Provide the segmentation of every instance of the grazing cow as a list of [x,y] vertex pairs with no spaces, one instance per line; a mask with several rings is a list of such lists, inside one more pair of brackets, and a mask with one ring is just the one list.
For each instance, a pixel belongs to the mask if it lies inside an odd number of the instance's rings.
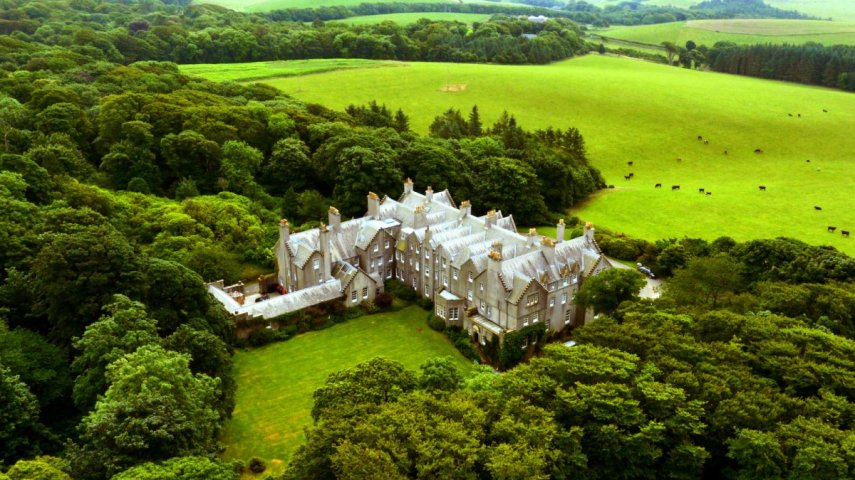
[[723,153],[724,155],[728,155],[728,150],[724,150]]
[[819,206],[814,206],[814,209],[818,211],[820,211],[823,209]]
[[799,113],[797,114],[798,118],[801,118],[801,114]]
[[810,160],[808,159],[807,158],[806,163],[810,163]]
[[764,191],[766,190],[766,186],[762,185],[760,185],[759,188],[760,191]]
[[683,158],[682,160],[682,157],[676,157],[676,161],[678,162],[682,162]]
[[610,189],[614,189],[615,187],[615,185],[608,185],[609,190]]
[[671,187],[673,192],[674,191],[681,189],[679,185],[674,185]]
[[629,177],[632,178],[634,177],[634,173],[629,173]]
[[712,192],[706,192],[706,196],[711,196],[712,194]]
[[704,144],[707,145],[709,144],[709,141],[708,140],[704,140]]
[[757,148],[757,149],[754,150],[755,155],[756,154],[760,154],[764,153],[762,149]]
[[703,140],[703,137],[700,135],[698,135],[697,140],[699,141]]
[[825,109],[821,110],[825,113],[827,113],[829,112]]
[[704,193],[705,191],[705,189],[703,188],[699,188],[699,193]]
[[624,176],[625,180],[630,180],[632,177],[630,175],[626,175]]
[[841,230],[841,232],[842,236],[843,236],[848,238],[849,236],[849,231]]
[[829,227],[827,229],[829,233],[834,233],[837,227],[833,226],[827,226]]
[[655,183],[655,188],[661,188],[662,186],[662,184],[661,183],[657,183],[656,185]]
[[790,117],[792,117],[794,116],[790,113],[788,113],[789,118]]

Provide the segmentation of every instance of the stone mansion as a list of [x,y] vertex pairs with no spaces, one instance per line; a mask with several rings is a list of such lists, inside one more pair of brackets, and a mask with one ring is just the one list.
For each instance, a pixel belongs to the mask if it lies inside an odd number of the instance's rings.
[[542,237],[532,228],[526,236],[518,233],[512,216],[493,210],[482,216],[472,215],[469,201],[456,205],[448,191],[433,192],[430,186],[423,194],[413,191],[413,183],[408,178],[398,201],[371,193],[367,194],[367,215],[343,222],[338,211],[330,206],[327,225],[293,234],[286,219],[281,221],[276,249],[278,281],[288,293],[259,303],[239,304],[228,294],[231,288],[213,284],[208,288],[234,314],[268,318],[337,298],[352,306],[374,299],[387,279],[398,279],[434,302],[436,314],[448,324],[466,328],[474,339],[482,343],[532,324],[544,322],[554,331],[583,323],[592,315],[573,303],[574,294],[585,278],[612,267],[595,242],[593,227],[588,223],[583,236],[564,241],[565,227],[563,220],[558,223],[556,238]]

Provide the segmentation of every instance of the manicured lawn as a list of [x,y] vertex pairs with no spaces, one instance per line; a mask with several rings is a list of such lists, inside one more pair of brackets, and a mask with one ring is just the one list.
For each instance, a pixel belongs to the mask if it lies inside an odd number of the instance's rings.
[[[476,103],[485,122],[493,122],[505,109],[514,114],[524,129],[577,126],[585,137],[589,158],[617,188],[605,190],[569,213],[600,226],[648,240],[687,236],[712,239],[725,234],[740,240],[788,236],[814,243],[832,245],[855,256],[855,240],[826,232],[827,225],[855,231],[855,211],[851,189],[855,179],[855,95],[843,91],[670,67],[636,60],[593,55],[544,66],[518,66],[385,62],[397,68],[360,68],[264,81],[298,98],[338,109],[375,100],[393,109],[404,108],[414,129],[423,134],[434,117],[452,106],[467,112]],[[447,92],[441,88],[449,83],[466,85],[463,91]],[[698,195],[698,187],[713,191],[713,196]],[[695,139],[699,134],[710,140],[708,145]],[[622,178],[630,171],[636,175],[630,182]],[[681,185],[681,191],[671,192],[670,185]],[[663,183],[664,189],[654,189],[655,183]],[[768,188],[759,193],[759,184]]]
[[800,20],[754,19],[734,19],[730,20],[701,20],[637,26],[618,26],[591,31],[606,37],[655,45],[660,45],[664,40],[683,46],[689,39],[700,45],[712,46],[719,41],[727,41],[742,44],[775,43],[803,44],[809,42],[814,42],[827,45],[844,44],[855,45],[855,23]]
[[234,358],[238,387],[236,408],[221,437],[221,441],[228,448],[223,455],[227,458],[248,459],[253,456],[263,457],[274,469],[280,469],[304,440],[304,427],[311,424],[312,393],[322,385],[329,374],[379,356],[399,361],[414,371],[427,359],[440,356],[452,356],[463,373],[469,373],[473,367],[447,340],[444,335],[428,328],[425,320],[428,312],[414,306],[396,312],[379,314],[358,318],[321,331],[303,334],[288,341],[248,351],[238,352]]

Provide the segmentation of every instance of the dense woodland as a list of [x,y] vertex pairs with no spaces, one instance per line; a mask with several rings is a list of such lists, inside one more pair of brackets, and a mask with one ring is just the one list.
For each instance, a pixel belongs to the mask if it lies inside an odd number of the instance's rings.
[[855,47],[842,45],[826,46],[813,43],[802,45],[761,45],[739,46],[726,42],[719,42],[707,53],[710,69],[721,72],[831,87],[855,92]]
[[[420,187],[448,188],[457,200],[470,199],[477,209],[498,208],[526,223],[554,222],[553,216],[603,186],[605,180],[587,163],[583,137],[572,125],[527,132],[507,113],[491,126],[482,123],[478,109],[445,111],[422,137],[409,130],[407,113],[376,104],[352,105],[343,112],[301,103],[265,85],[218,84],[180,74],[174,62],[182,55],[218,55],[219,61],[296,51],[297,38],[317,35],[334,44],[339,36],[384,35],[417,45],[441,45],[460,24],[422,22],[410,30],[386,25],[364,29],[278,24],[216,8],[125,2],[0,0],[0,292],[0,479],[100,480],[237,479],[240,465],[217,460],[219,430],[234,408],[234,322],[205,292],[203,280],[248,278],[271,269],[277,221],[282,215],[307,228],[324,217],[331,203],[350,216],[362,214],[367,191],[397,196],[407,175]],[[465,380],[442,360],[429,360],[418,374],[383,359],[341,372],[315,394],[314,425],[285,478],[734,478],[843,478],[855,476],[852,391],[855,380],[855,260],[834,250],[785,239],[751,241],[678,239],[647,242],[599,231],[597,240],[610,256],[644,262],[672,280],[662,301],[640,302],[633,291],[640,279],[631,271],[617,271],[586,283],[578,298],[603,316],[573,333],[577,348],[548,347],[529,364],[512,367],[544,346],[493,352],[506,374],[487,369]],[[578,40],[576,27],[560,21],[537,25],[506,19],[480,25],[526,52],[518,33],[539,27],[539,36]],[[462,54],[494,45],[486,40],[454,47]]]

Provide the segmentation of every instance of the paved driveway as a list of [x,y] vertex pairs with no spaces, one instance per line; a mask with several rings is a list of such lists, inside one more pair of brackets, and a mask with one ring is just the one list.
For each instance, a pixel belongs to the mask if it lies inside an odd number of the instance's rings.
[[[641,290],[639,294],[641,298],[645,298],[652,299],[659,298],[661,291],[662,279],[652,279],[646,277],[646,285]],[[628,269],[632,269],[632,268],[614,259],[608,258],[610,262],[615,268]]]

